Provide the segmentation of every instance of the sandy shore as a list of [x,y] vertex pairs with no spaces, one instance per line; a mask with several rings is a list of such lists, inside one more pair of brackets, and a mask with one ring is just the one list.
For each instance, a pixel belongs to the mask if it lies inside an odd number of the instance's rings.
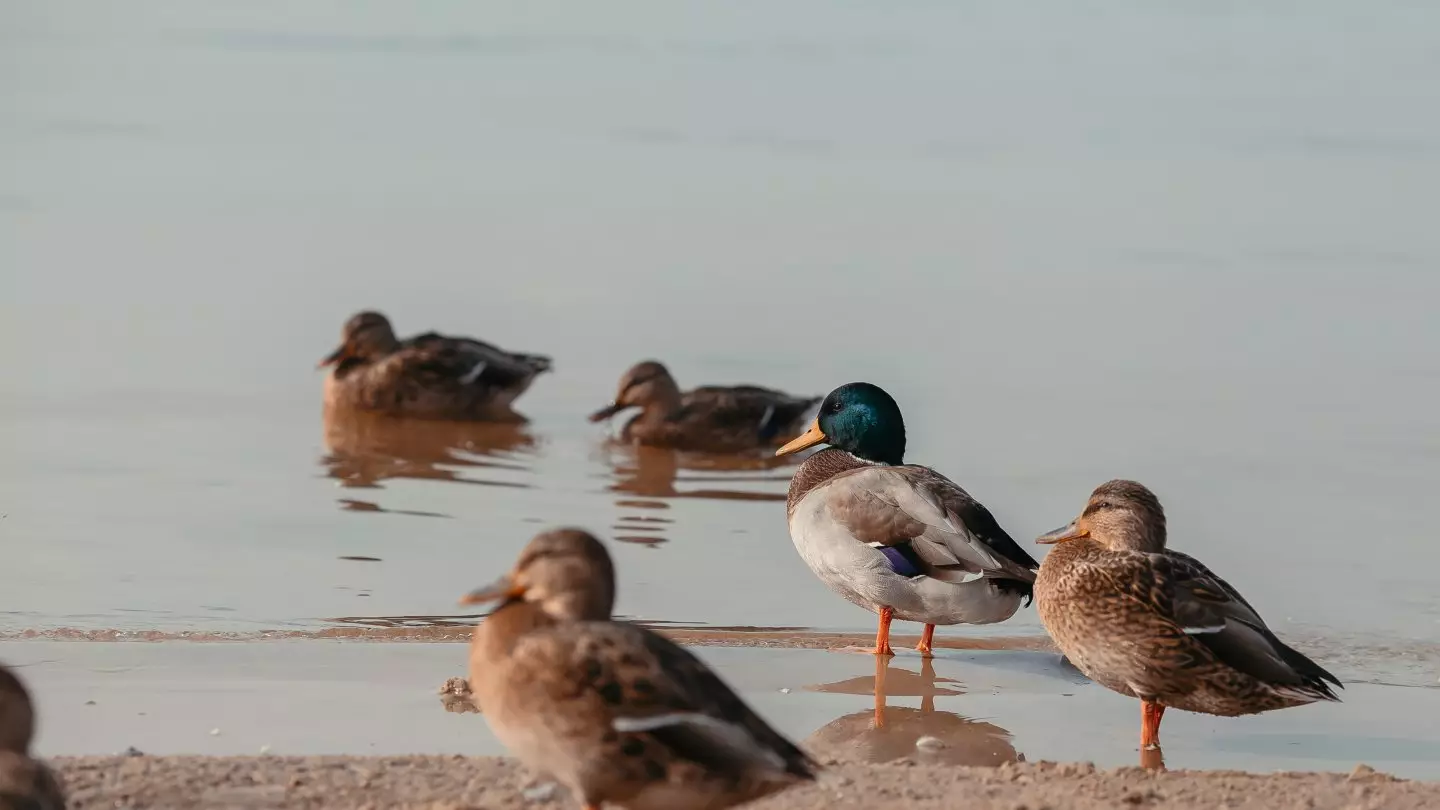
[[[1440,807],[1440,783],[1402,781],[1360,765],[1353,774],[1256,774],[1185,771],[1154,773],[1135,768],[1103,771],[1088,765],[1008,764],[997,768],[933,767],[904,762],[870,765],[831,762],[821,783],[794,789],[752,805],[757,810],[825,810],[829,808],[958,808],[984,810],[1124,808],[1310,808],[1381,808],[1401,810]],[[450,756],[368,757],[135,757],[59,758],[53,761],[66,783],[74,808],[328,808],[426,808],[506,810],[573,807],[562,792],[537,782],[511,759]]]

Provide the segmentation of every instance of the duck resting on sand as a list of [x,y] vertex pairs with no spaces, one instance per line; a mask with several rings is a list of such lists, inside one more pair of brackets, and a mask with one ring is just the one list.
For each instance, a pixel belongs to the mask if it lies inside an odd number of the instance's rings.
[[1195,558],[1167,548],[1166,519],[1159,500],[1149,489],[1133,481],[1114,480],[1096,487],[1082,513],[1070,524],[1038,538],[1040,544],[1058,544],[1043,561],[1035,587],[1038,612],[1047,630],[1065,656],[1087,677],[1113,691],[1142,700],[1141,750],[1158,748],[1160,722],[1166,707],[1221,716],[1245,715],[1338,698],[1330,686],[1343,686],[1332,674],[1280,641],[1240,593]]
[[634,810],[721,810],[815,778],[817,764],[757,716],[728,686],[688,651],[647,629],[610,618],[615,596],[614,570],[606,549],[587,532],[568,529],[541,533],[525,547],[511,572],[493,585],[470,593],[461,604],[501,602],[474,632],[470,656],[470,684],[484,716],[497,737],[524,763],[562,783],[586,810],[610,803]]
[[327,408],[351,409],[414,418],[516,422],[526,421],[511,408],[514,401],[529,388],[535,377],[551,369],[551,360],[546,356],[508,352],[475,339],[427,333],[400,341],[387,318],[378,312],[368,311],[356,314],[343,325],[341,345],[318,364],[317,368],[334,367],[326,377],[324,398]]
[[626,408],[637,407],[642,411],[629,420],[620,432],[620,438],[628,443],[693,451],[725,453],[773,447],[786,437],[800,430],[819,397],[793,396],[777,390],[755,386],[706,386],[683,392],[664,365],[652,360],[636,364],[623,375],[613,402],[590,415],[591,422],[605,421]]
[[24,686],[8,668],[0,664],[0,807],[4,810],[64,810],[65,801],[60,781],[47,766],[31,757],[29,751],[35,725],[33,704]]
[[1008,619],[1031,594],[1038,563],[1003,530],[990,512],[955,483],[928,467],[904,463],[906,436],[900,409],[891,396],[877,386],[861,382],[836,388],[822,401],[817,418],[805,433],[778,450],[780,456],[823,443],[831,446],[809,457],[795,472],[789,489],[787,512],[790,535],[802,558],[821,581],[847,600],[879,615],[874,655],[893,655],[888,630],[893,619],[925,623],[917,651],[930,657],[935,625],[996,623]]

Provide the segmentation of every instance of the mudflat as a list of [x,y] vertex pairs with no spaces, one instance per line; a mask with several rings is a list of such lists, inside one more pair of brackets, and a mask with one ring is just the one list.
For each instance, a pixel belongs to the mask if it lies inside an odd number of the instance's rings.
[[[830,761],[820,782],[780,793],[751,805],[757,810],[827,810],[831,808],[889,808],[990,810],[1118,808],[1311,808],[1380,808],[1403,810],[1440,807],[1440,783],[1401,780],[1361,765],[1350,774],[1290,773],[1260,775],[1229,771],[1152,772],[1135,767],[1101,771],[1088,764],[1009,763],[996,768],[929,766],[906,761],[877,765]],[[573,806],[563,791],[534,778],[513,760],[490,757],[436,756],[357,757],[353,756],[299,757],[110,756],[58,758],[53,762],[65,780],[73,808],[288,808],[398,808],[503,810]]]

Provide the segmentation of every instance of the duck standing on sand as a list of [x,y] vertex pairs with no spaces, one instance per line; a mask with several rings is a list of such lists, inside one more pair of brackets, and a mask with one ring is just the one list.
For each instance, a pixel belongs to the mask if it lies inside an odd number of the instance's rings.
[[604,547],[590,534],[575,529],[538,534],[524,549],[512,571],[495,584],[467,595],[461,604],[501,603],[475,630],[470,653],[470,683],[483,714],[496,736],[525,764],[558,780],[586,810],[597,810],[605,801],[633,810],[721,810],[814,778],[816,763],[754,713],[729,687],[689,652],[647,629],[610,618],[616,590],[612,563]]
[[24,686],[8,668],[0,664],[0,807],[4,810],[63,810],[65,803],[62,787],[58,779],[49,768],[29,755],[29,747],[33,736],[35,723],[33,704]]
[[1035,587],[1038,610],[1045,627],[1065,656],[1086,676],[1109,689],[1142,700],[1141,749],[1158,749],[1160,722],[1166,707],[1221,716],[1244,715],[1338,698],[1330,686],[1343,686],[1332,674],[1279,640],[1247,601],[1235,589],[1193,557],[1167,549],[1166,519],[1160,502],[1150,490],[1134,481],[1112,480],[1095,489],[1081,515],[1068,525],[1038,538],[1038,543],[1059,544],[1043,561]]
[[870,383],[852,383],[833,390],[821,404],[818,417],[804,434],[780,448],[776,455],[790,454],[823,442],[831,446],[811,456],[795,472],[789,490],[787,513],[791,537],[802,558],[823,582],[848,601],[879,614],[874,654],[893,655],[888,634],[892,618],[925,623],[917,651],[930,657],[935,625],[996,623],[1009,618],[1031,596],[1037,562],[1003,530],[990,512],[958,485],[928,467],[904,463],[905,429],[899,407],[887,392]]
[[771,447],[800,429],[819,397],[793,396],[780,391],[756,386],[705,386],[683,393],[665,366],[656,361],[644,361],[630,368],[621,378],[617,393],[612,403],[590,415],[592,423],[605,420],[628,408],[639,407],[642,411],[626,423],[619,435],[624,442],[683,450],[724,453]]
[[536,376],[551,369],[551,360],[544,356],[508,352],[478,340],[427,333],[400,341],[387,318],[378,312],[368,311],[356,314],[343,325],[341,345],[316,367],[334,366],[326,379],[324,396],[327,407],[377,412],[395,416],[451,420],[526,421],[512,409],[513,401],[526,391]]

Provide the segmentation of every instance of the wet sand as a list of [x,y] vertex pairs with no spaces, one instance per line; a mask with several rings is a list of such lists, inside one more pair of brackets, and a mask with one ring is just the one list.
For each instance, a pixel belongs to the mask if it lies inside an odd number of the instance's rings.
[[[1378,808],[1408,810],[1440,805],[1440,784],[1403,781],[1361,766],[1350,774],[1284,774],[1261,776],[1232,772],[1149,772],[1135,767],[1104,772],[1087,765],[1021,764],[992,769],[926,766],[905,762],[886,765],[830,763],[822,782],[793,789],[748,806],[761,810],[824,810],[835,807],[964,808],[968,810],[1007,810],[1057,808],[1249,808],[1272,810],[1283,808]],[[73,808],[173,808],[201,806],[219,808],[399,808],[507,810],[542,807],[568,808],[564,794],[538,783],[511,759],[409,756],[405,757],[100,757],[66,758],[55,761],[69,789]]]

